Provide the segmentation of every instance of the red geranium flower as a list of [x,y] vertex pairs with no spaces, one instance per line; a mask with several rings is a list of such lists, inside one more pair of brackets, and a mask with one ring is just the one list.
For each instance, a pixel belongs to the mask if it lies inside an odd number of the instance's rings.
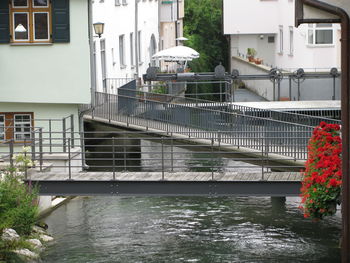
[[308,150],[308,159],[305,163],[305,171],[302,173],[304,177],[302,184],[301,193],[302,201],[300,206],[304,213],[304,218],[320,219],[328,215],[332,215],[336,212],[335,205],[340,203],[341,183],[342,174],[341,169],[341,147],[340,126],[336,124],[329,124],[322,122],[315,128],[309,141]]

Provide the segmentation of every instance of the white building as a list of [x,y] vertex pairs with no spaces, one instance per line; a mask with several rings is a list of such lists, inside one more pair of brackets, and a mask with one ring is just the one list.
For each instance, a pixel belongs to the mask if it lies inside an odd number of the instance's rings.
[[176,38],[182,35],[182,19],[184,15],[184,0],[165,1],[151,0],[95,0],[93,4],[93,18],[94,22],[101,22],[105,23],[104,32],[101,38],[95,38],[94,44],[96,67],[97,85],[97,91],[107,91],[115,94],[116,89],[132,79],[140,78],[145,74],[149,64],[155,65],[155,61],[151,59],[154,54],[160,50],[168,48],[176,45]]
[[[94,22],[101,22],[105,23],[104,32],[101,38],[95,38],[95,55],[97,79],[97,91],[102,91],[107,90],[111,92],[131,79],[140,77],[145,73],[149,63],[151,63],[151,56],[158,51],[159,35],[158,0],[144,0],[140,1],[134,0],[117,0],[113,1],[109,0],[95,0],[93,4],[93,18]],[[112,82],[107,79],[114,79]]]
[[248,48],[254,48],[257,52],[256,57],[261,58],[264,64],[274,67],[293,70],[301,67],[306,70],[327,69],[334,67],[340,68],[340,30],[339,25],[333,24],[312,24],[310,25],[304,24],[297,28],[294,25],[294,0],[273,0],[269,1],[257,0],[223,0],[224,30],[224,34],[230,36],[231,56],[231,69],[237,68],[235,56],[246,55]]

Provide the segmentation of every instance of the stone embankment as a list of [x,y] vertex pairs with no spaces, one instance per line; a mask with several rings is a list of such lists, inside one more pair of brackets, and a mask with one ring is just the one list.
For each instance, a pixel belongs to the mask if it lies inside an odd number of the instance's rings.
[[40,253],[44,250],[47,243],[53,241],[53,237],[49,236],[44,228],[35,225],[32,229],[32,233],[27,237],[20,237],[14,229],[8,228],[4,229],[2,233],[0,242],[5,243],[8,248],[7,254],[14,255],[22,260],[22,262],[37,262],[40,258]]

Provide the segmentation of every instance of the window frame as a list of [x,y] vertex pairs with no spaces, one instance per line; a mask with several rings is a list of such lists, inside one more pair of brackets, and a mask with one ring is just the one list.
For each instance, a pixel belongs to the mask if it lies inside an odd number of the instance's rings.
[[[335,44],[335,29],[333,24],[330,25],[332,26],[326,27],[317,27],[317,24],[313,23],[315,24],[308,24],[307,31],[306,44],[309,46],[319,47],[326,46],[334,46]],[[332,33],[332,43],[316,43],[316,31],[331,31]],[[310,30],[312,33],[312,43],[309,42],[309,34]]]
[[[47,0],[47,6],[35,6],[34,3],[35,0],[27,0],[27,6],[17,6],[19,7],[14,6],[14,0],[11,0],[9,5],[10,19],[10,42],[15,44],[18,43],[28,43],[32,44],[39,43],[52,43],[52,5],[50,0]],[[28,39],[15,39],[15,13],[26,13],[27,17],[28,29],[27,27],[28,35]],[[35,39],[35,14],[39,13],[47,13],[47,29],[48,39]]]
[[[18,142],[19,141],[23,141],[21,137],[18,141],[17,139],[17,135],[23,135],[28,134],[28,132],[22,131],[23,129],[27,128],[27,126],[23,126],[24,123],[24,125],[29,124],[29,129],[30,130],[32,126],[32,118],[31,114],[20,114],[16,113],[12,116],[14,116],[13,121],[13,137],[14,141]],[[29,116],[29,121],[21,122],[16,123],[16,117],[18,116]],[[17,124],[21,125],[20,126],[21,130],[20,132],[15,131],[17,130]],[[28,139],[31,140],[31,132],[29,131],[29,137]],[[24,136],[25,142],[27,138]]]
[[284,50],[283,39],[284,41],[283,36],[283,27],[281,24],[279,27],[279,51],[278,53],[282,55]]
[[289,26],[289,54],[287,55],[292,56],[294,55],[294,30],[293,26]]
[[[0,141],[5,141],[6,139],[6,130],[5,126],[6,128],[5,122],[6,124],[6,115],[4,114],[0,114],[0,118],[2,117],[3,119],[3,121],[0,120]],[[1,135],[3,135],[3,137],[2,139]],[[1,131],[2,128],[3,131]]]
[[118,39],[119,47],[119,58],[120,68],[124,68],[126,67],[125,54],[125,34],[121,34],[121,36],[120,34]]
[[[4,140],[0,140],[1,141],[13,140],[16,143],[21,143],[28,142],[28,144],[31,140],[31,133],[29,139],[24,141],[22,140],[16,140],[16,134],[20,133],[16,131],[16,127],[15,116],[25,115],[30,116],[30,122],[29,120],[30,125],[30,129],[34,128],[34,113],[32,112],[0,112],[0,116],[5,116],[4,121]],[[25,133],[29,133],[27,132],[22,132]]]

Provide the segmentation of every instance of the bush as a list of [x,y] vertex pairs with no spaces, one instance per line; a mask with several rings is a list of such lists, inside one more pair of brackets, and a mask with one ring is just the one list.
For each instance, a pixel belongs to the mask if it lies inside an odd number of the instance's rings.
[[341,159],[341,146],[340,129],[339,125],[333,124],[326,124],[325,122],[321,122],[314,130],[308,146],[308,159],[305,165],[304,178],[301,190],[302,203],[301,208],[304,213],[304,217],[309,217],[315,219],[321,219],[325,216],[332,215],[336,212],[336,205],[340,203],[341,186],[342,182]]
[[15,158],[15,167],[6,169],[2,175],[3,178],[0,182],[0,233],[5,228],[12,228],[16,230],[19,235],[29,235],[33,226],[38,218],[38,207],[37,203],[38,197],[38,193],[37,188],[23,183],[22,178],[23,171],[30,163],[25,157],[24,159],[22,153]]

